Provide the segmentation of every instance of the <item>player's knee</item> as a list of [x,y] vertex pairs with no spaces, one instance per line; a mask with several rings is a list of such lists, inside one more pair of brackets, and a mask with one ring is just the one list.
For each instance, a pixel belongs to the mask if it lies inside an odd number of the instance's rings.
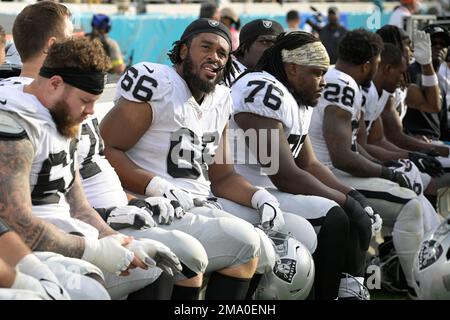
[[192,278],[198,275],[204,273],[208,264],[208,259],[207,254],[203,246],[198,240],[191,236],[183,232],[174,230],[171,232],[174,241],[177,245],[176,248],[171,248],[178,257],[183,267],[182,274],[187,278]]
[[[237,260],[246,263],[250,260],[260,256],[260,237],[252,225],[244,221],[241,222],[240,219],[224,218],[230,220],[229,223],[228,228],[232,228],[232,233],[234,235],[231,241],[235,242],[234,244],[235,248],[238,248],[238,255]],[[229,231],[228,234],[231,234]]]
[[423,228],[423,211],[419,200],[415,198],[410,200],[403,206],[398,215],[395,221],[394,225],[394,229],[399,229],[407,231],[415,231],[419,228]]
[[272,271],[276,261],[276,254],[272,242],[264,232],[258,228],[254,228],[258,234],[260,238],[260,244],[261,252],[256,270],[256,273],[260,274],[264,274]]
[[342,237],[342,236],[346,237],[349,232],[350,225],[348,217],[344,210],[339,206],[333,206],[327,213],[323,222],[320,233],[325,234],[331,238]]

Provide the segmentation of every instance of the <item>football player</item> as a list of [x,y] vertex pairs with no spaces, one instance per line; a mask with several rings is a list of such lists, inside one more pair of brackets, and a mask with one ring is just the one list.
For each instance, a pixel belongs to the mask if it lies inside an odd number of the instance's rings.
[[[211,192],[207,172],[213,185],[238,197],[237,200],[249,205],[256,190],[231,172],[215,172],[205,164],[213,157],[228,119],[231,106],[228,88],[216,84],[223,80],[223,72],[228,74],[231,67],[229,30],[222,24],[214,20],[200,19],[191,23],[185,30],[180,40],[176,42],[170,56],[176,66],[172,67],[146,62],[135,65],[120,79],[118,86],[118,102],[102,121],[101,134],[105,142],[105,155],[116,170],[125,189],[144,199],[150,196],[162,196],[178,201],[187,214],[179,217],[161,228],[180,230],[189,233],[199,240],[207,251],[209,263],[206,271],[214,271],[209,279],[205,299],[244,299],[257,266],[261,240],[252,225],[228,215],[223,217],[222,212],[204,205]],[[268,224],[281,221],[278,205],[260,191],[253,204],[264,213],[264,221]],[[116,129],[119,124],[128,130],[126,136]],[[273,257],[265,265],[270,271],[275,261]]]
[[[8,210],[2,211],[2,217],[25,241],[33,250],[54,252],[88,261],[105,271],[106,285],[113,298],[123,297],[130,293],[146,287],[157,279],[161,270],[147,267],[156,265],[155,258],[161,256],[161,260],[157,258],[159,266],[168,266],[177,271],[181,269],[178,259],[168,248],[158,242],[134,240],[116,232],[109,227],[88,204],[81,189],[79,178],[76,172],[75,158],[76,138],[80,124],[86,116],[92,113],[94,103],[102,92],[104,84],[104,72],[108,66],[108,60],[102,50],[100,43],[91,43],[86,39],[67,41],[51,47],[37,79],[28,86],[10,87],[5,86],[1,88],[2,128],[2,143],[0,147],[5,156],[1,165],[4,169],[2,185],[8,190],[2,196],[4,200],[13,203]],[[130,278],[118,277],[119,272],[125,275],[130,274],[129,268],[135,266],[141,267],[131,272]],[[21,166],[11,166],[15,157]]]
[[311,141],[319,160],[324,164],[329,167],[340,181],[353,187],[366,196],[382,218],[385,226],[393,227],[392,235],[394,243],[409,286],[413,287],[411,274],[413,258],[423,236],[423,211],[416,194],[410,188],[410,182],[404,174],[382,165],[357,144],[357,132],[362,102],[361,85],[368,86],[376,72],[380,61],[380,55],[383,45],[381,38],[377,35],[362,29],[357,29],[346,34],[339,46],[339,57],[335,67],[330,69],[325,76],[326,84],[312,117],[310,133]]
[[[232,86],[232,94],[234,109],[232,128],[242,128],[246,134],[255,133],[257,140],[247,145],[261,166],[243,162],[246,150],[239,149],[235,161],[246,164],[236,165],[237,171],[254,184],[268,189],[273,196],[280,202],[281,209],[306,218],[318,229],[318,247],[314,255],[316,266],[315,295],[316,299],[333,299],[337,298],[342,272],[356,276],[359,282],[347,283],[354,278],[343,277],[339,298],[360,297],[364,273],[364,258],[371,236],[371,220],[375,215],[366,199],[354,190],[341,184],[328,169],[321,165],[316,159],[308,137],[308,129],[313,109],[325,84],[323,77],[329,66],[329,57],[320,40],[309,33],[295,31],[278,37],[273,47],[267,49],[253,71],[244,73]],[[261,172],[262,166],[267,164],[259,153],[262,146],[269,150],[274,145],[279,146],[279,158],[275,158],[271,162],[279,162],[279,169],[267,174]],[[278,132],[278,139],[273,141],[265,136],[270,132]],[[248,220],[252,215],[241,209],[238,214]],[[236,134],[234,144],[240,140],[245,142],[245,138]],[[378,219],[376,228],[381,228],[381,221]],[[221,201],[227,211],[226,200]],[[371,211],[371,217],[362,208]],[[353,288],[345,292],[344,288]],[[348,241],[350,233],[352,241]],[[358,201],[362,201],[363,208]],[[287,230],[294,232],[287,226]]]

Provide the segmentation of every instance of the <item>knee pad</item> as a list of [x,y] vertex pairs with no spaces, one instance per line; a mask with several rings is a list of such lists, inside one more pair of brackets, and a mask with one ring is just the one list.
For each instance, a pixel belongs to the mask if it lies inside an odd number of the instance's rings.
[[276,262],[277,258],[273,245],[272,241],[268,237],[260,228],[254,228],[258,234],[260,238],[260,242],[261,254],[257,266],[256,273],[260,274],[264,274],[270,272],[271,272]]

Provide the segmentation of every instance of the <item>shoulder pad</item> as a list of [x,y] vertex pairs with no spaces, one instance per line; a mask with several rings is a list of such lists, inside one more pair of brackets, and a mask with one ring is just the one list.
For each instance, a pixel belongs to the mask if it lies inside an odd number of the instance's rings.
[[3,138],[14,139],[18,139],[23,138],[27,136],[27,134],[23,126],[10,114],[6,112],[0,112],[0,137]]

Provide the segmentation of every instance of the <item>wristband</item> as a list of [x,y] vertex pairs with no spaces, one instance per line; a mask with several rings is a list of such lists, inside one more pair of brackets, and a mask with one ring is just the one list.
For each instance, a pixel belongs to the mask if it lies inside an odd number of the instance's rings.
[[432,74],[434,75],[421,75],[421,81],[422,86],[429,87],[437,86],[438,84],[438,78],[436,74]]

